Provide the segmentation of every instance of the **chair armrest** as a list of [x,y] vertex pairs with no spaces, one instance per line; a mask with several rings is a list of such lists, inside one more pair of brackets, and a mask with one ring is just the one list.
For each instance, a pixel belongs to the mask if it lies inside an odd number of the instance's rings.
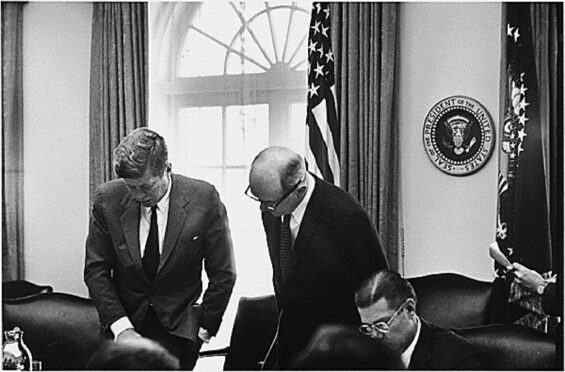
[[225,346],[227,347],[216,349],[200,351],[199,356],[200,357],[207,357],[222,356],[226,356],[229,350],[229,346]]

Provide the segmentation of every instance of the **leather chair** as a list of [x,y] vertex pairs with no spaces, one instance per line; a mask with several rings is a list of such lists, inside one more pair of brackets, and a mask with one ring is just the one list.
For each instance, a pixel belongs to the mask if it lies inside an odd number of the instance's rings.
[[12,329],[17,326],[24,332],[23,340],[29,348],[34,359],[42,361],[43,369],[48,370],[66,370],[81,369],[100,342],[100,328],[98,314],[91,300],[69,294],[53,292],[55,293],[43,293],[33,296],[3,302],[2,308],[3,326],[4,331]]
[[278,314],[276,302],[274,295],[268,295],[257,297],[244,297],[240,298],[235,318],[229,346],[223,349],[217,350],[210,350],[201,352],[199,357],[218,356],[225,356],[223,370],[260,370],[262,362],[267,353],[275,334],[278,322]]
[[484,326],[459,329],[454,329],[455,332],[468,339],[476,346],[487,362],[486,369],[497,370],[555,370],[558,365],[557,361],[556,338],[533,329],[514,324],[493,324]]
[[43,293],[48,293],[53,292],[53,288],[48,285],[38,285],[28,281],[24,280],[13,280],[15,281],[2,282],[2,299],[5,301],[11,301],[25,298],[37,295]]
[[493,308],[492,293],[493,283],[476,280],[459,274],[451,273],[440,273],[411,278],[407,278],[414,288],[417,295],[416,312],[426,320],[439,326],[447,328],[460,328],[471,327],[489,324],[493,322]]

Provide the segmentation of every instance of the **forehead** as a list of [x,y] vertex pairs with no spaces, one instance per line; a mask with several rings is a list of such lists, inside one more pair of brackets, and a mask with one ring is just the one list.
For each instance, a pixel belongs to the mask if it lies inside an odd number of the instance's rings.
[[388,302],[385,298],[381,298],[376,302],[368,307],[358,309],[363,323],[372,323],[380,321],[388,320],[389,317],[393,315],[396,309],[391,309]]

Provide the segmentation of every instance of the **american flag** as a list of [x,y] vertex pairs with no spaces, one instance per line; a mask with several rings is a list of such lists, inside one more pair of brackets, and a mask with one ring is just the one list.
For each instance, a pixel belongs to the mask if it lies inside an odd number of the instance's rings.
[[329,3],[321,3],[313,2],[308,44],[308,102],[306,123],[307,127],[307,150],[306,159],[308,163],[309,170],[326,180],[340,186],[340,179],[339,155],[340,151],[340,128],[337,115],[335,92],[334,58],[331,44],[330,23],[330,8]]
[[[541,83],[536,71],[530,3],[508,3],[503,24],[505,37],[503,43],[506,53],[505,63],[501,72],[504,83],[501,87],[501,104],[505,106],[502,121],[499,153],[498,208],[496,240],[503,253],[513,262],[519,262],[548,278],[551,276],[552,263],[547,194],[545,184],[546,171],[543,162],[542,127],[540,113],[540,99],[539,88]],[[510,280],[509,301],[531,311],[515,322],[535,328],[542,329],[546,317],[535,297],[523,291]],[[495,263],[496,276],[505,276],[504,268]]]

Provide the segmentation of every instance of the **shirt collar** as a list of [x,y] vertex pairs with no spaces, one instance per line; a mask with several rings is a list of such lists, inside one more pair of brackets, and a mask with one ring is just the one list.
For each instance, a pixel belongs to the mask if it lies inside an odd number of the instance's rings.
[[409,364],[410,364],[411,358],[420,335],[421,327],[421,323],[419,318],[416,314],[417,326],[417,330],[415,335],[411,343],[407,348],[401,355],[401,359],[405,367],[408,368]]
[[312,195],[315,185],[315,179],[310,173],[306,172],[306,178],[308,178],[308,188],[305,196],[295,209],[290,215],[299,223],[302,221],[307,205]]

